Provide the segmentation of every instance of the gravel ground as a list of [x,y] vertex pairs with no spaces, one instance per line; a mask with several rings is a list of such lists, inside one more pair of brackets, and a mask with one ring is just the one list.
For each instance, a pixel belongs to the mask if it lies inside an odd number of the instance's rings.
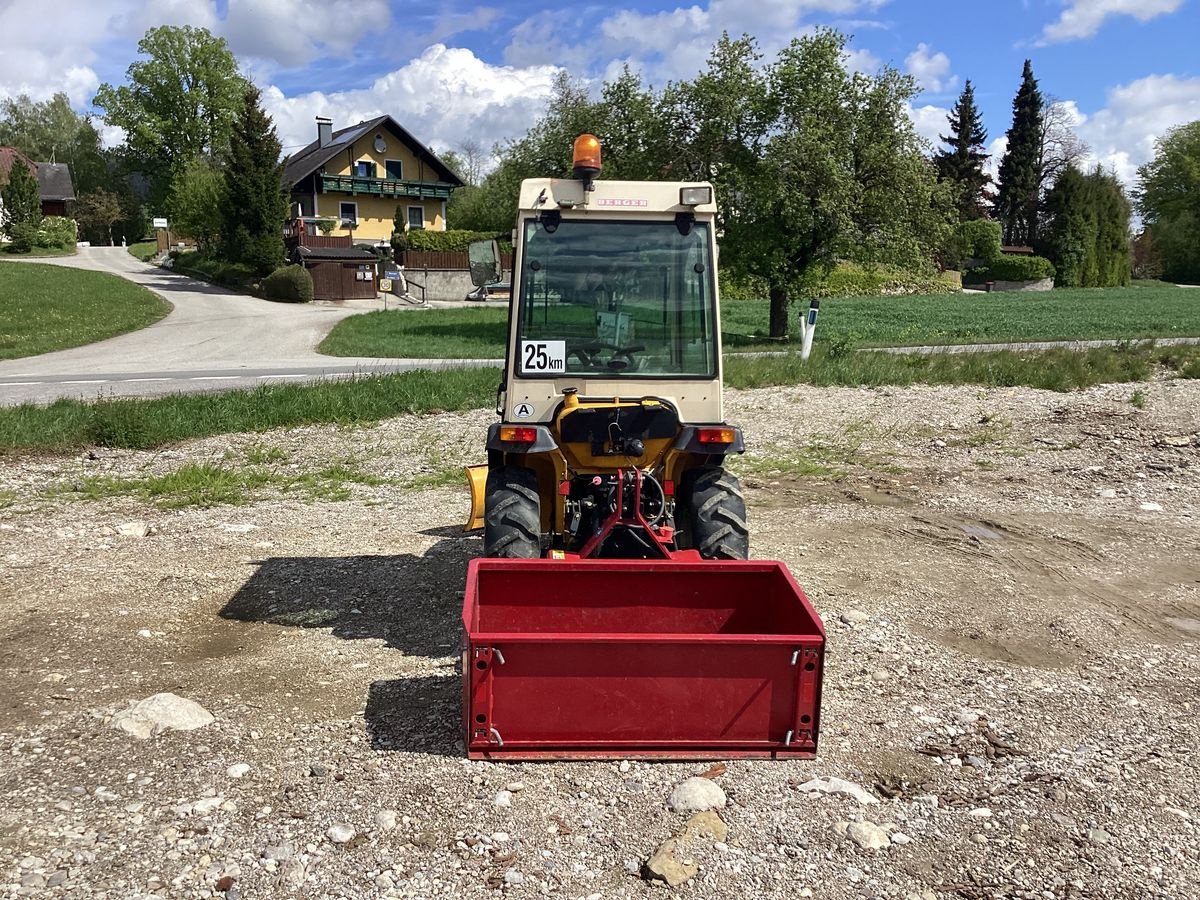
[[[311,428],[200,441],[159,453],[111,452],[0,463],[0,897],[336,897],[787,898],[1200,897],[1197,693],[1200,683],[1200,382],[1169,381],[1061,395],[1009,388],[793,389],[730,393],[730,418],[744,425],[752,451],[736,463],[748,488],[755,556],[784,559],[810,594],[830,630],[820,757],[811,761],[732,761],[707,773],[723,794],[703,822],[668,807],[673,788],[709,765],[633,761],[515,764],[466,761],[458,733],[457,623],[466,564],[481,544],[460,532],[466,489],[444,485],[447,469],[476,459],[488,413],[395,419],[367,429]],[[245,505],[171,509],[123,496],[89,501],[47,492],[94,476],[143,477],[199,460],[297,475],[341,460],[359,473],[340,500],[272,489]],[[199,704],[216,719],[203,727],[140,739],[115,727],[130,702],[168,691]],[[676,888],[643,877],[642,864],[690,821],[683,860],[696,874]],[[844,778],[849,794],[810,791],[816,777]]]

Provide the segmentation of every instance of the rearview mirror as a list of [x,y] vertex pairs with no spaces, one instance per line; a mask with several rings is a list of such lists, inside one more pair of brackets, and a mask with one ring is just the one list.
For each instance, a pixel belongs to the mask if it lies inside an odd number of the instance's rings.
[[501,272],[499,246],[497,240],[472,242],[468,249],[470,275],[472,284],[478,287],[498,283],[501,279]]

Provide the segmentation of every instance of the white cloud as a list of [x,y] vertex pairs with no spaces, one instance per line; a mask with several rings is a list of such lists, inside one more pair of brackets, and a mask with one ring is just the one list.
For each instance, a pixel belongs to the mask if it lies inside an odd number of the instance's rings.
[[761,49],[769,55],[793,38],[812,30],[804,19],[815,13],[838,15],[875,12],[889,0],[711,0],[706,4],[698,4],[649,13],[623,8],[591,24],[586,34],[580,31],[578,14],[572,9],[536,14],[512,30],[504,59],[511,64],[555,63],[570,65],[572,69],[603,69],[613,58],[625,61],[656,83],[679,78],[690,78],[702,69],[714,44],[723,32],[736,36],[746,33],[758,35]]
[[1041,45],[1093,37],[1109,17],[1122,15],[1131,16],[1143,23],[1162,15],[1174,13],[1181,7],[1183,0],[1067,0],[1067,7],[1056,21],[1045,26],[1039,41]]
[[387,0],[229,0],[227,16],[214,30],[226,38],[235,54],[267,59],[283,67],[299,67],[323,56],[338,56],[350,54],[367,33],[386,31],[391,20]]
[[954,88],[957,83],[957,77],[950,72],[951,63],[949,57],[943,52],[933,52],[931,47],[925,43],[919,43],[916,49],[905,58],[905,70],[914,77],[923,90],[936,94]]
[[390,114],[422,142],[443,150],[457,146],[470,137],[487,147],[507,137],[519,137],[542,112],[558,68],[551,66],[516,67],[491,65],[479,59],[470,50],[436,44],[400,68],[378,79],[369,88],[328,94],[316,92],[290,97],[273,85],[264,91],[264,105],[274,119],[282,143],[293,150],[312,141],[316,136],[315,115],[333,117],[335,130],[381,114]]
[[915,131],[935,149],[941,147],[940,135],[949,130],[948,121],[949,109],[934,105],[926,105],[919,107],[908,106],[908,114],[913,123]]
[[[1111,89],[1103,108],[1084,117],[1075,127],[1075,131],[1090,148],[1089,164],[1097,164],[1113,169],[1126,184],[1132,186],[1136,181],[1136,168],[1153,157],[1155,141],[1172,127],[1200,119],[1200,77],[1182,77],[1169,74],[1148,76]],[[1071,108],[1079,112],[1072,102]]]

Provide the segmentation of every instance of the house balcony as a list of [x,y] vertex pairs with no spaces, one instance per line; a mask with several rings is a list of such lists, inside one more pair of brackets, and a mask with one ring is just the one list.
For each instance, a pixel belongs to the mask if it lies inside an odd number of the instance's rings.
[[322,192],[333,192],[354,195],[366,195],[382,197],[448,200],[453,186],[445,183],[372,178],[355,176],[321,174],[319,178]]

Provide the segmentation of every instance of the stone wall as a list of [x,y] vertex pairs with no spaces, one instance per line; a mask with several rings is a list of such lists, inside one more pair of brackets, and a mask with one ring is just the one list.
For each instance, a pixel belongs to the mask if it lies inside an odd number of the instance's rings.
[[[462,301],[466,299],[467,294],[474,290],[469,271],[458,269],[406,268],[403,273],[412,285],[425,285],[425,299],[432,301]],[[502,274],[502,282],[508,283],[512,274],[505,270]],[[411,293],[419,297],[422,292],[413,286]]]
[[1037,292],[1054,290],[1054,278],[1048,278],[1034,281],[995,281],[992,288],[992,292]]

